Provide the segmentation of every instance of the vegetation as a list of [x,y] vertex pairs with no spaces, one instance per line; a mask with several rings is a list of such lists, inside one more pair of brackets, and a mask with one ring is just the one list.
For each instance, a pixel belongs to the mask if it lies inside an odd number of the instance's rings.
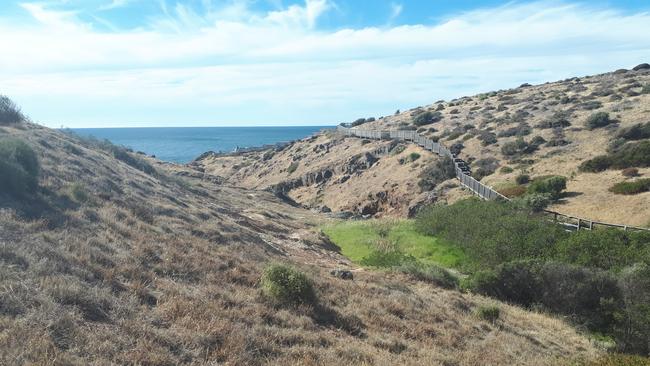
[[519,174],[515,179],[516,183],[520,185],[526,184],[530,182],[530,176],[526,174]]
[[591,130],[604,127],[610,125],[616,121],[612,120],[607,112],[598,112],[589,116],[586,122],[586,127]]
[[456,170],[452,159],[448,157],[443,157],[424,169],[420,175],[418,185],[423,192],[432,190],[439,184],[456,176]]
[[4,95],[0,95],[0,125],[7,125],[16,124],[22,122],[26,119],[20,110],[20,108],[16,106],[14,102]]
[[290,174],[294,173],[297,169],[299,165],[299,162],[295,161],[291,163],[287,169],[287,173]]
[[265,268],[261,281],[262,289],[265,295],[275,302],[281,304],[305,304],[312,303],[315,299],[315,294],[311,280],[303,273],[287,265],[275,264]]
[[647,302],[650,297],[649,269],[650,259],[650,232],[629,232],[613,229],[567,233],[558,226],[514,203],[485,202],[475,199],[468,199],[449,206],[433,206],[421,212],[416,221],[416,228],[421,233],[434,236],[462,249],[469,261],[461,264],[460,268],[471,275],[462,283],[465,288],[503,300],[568,316],[573,322],[615,338],[619,350],[646,354],[650,351],[647,343],[639,340],[650,338],[650,315],[647,311]]
[[499,307],[495,306],[480,306],[476,311],[476,315],[481,319],[485,320],[491,323],[495,323],[499,319],[500,315],[501,312]]
[[546,129],[549,128],[562,128],[571,126],[571,123],[569,122],[570,114],[563,111],[558,111],[560,112],[555,112],[552,116],[538,124],[537,127]]
[[646,139],[650,138],[650,122],[642,124],[636,124],[630,127],[624,128],[617,133],[617,137],[629,141]]
[[621,182],[616,184],[608,190],[612,192],[618,194],[633,195],[650,191],[650,179],[638,179],[640,180]]
[[560,176],[552,176],[550,177],[543,177],[535,179],[531,183],[528,188],[529,193],[543,194],[548,195],[550,199],[555,200],[559,198],[563,190],[566,189],[566,177]]
[[409,159],[412,163],[413,162],[419,159],[421,156],[420,154],[416,152],[413,152],[409,154]]
[[650,166],[650,141],[645,140],[626,144],[607,155],[602,155],[586,161],[581,164],[579,170],[585,172],[600,172],[609,169],[622,169],[634,167],[646,167]]
[[441,113],[436,111],[436,112],[427,111],[416,115],[413,119],[413,123],[417,126],[421,126],[431,124],[437,122],[438,122],[442,119],[442,115]]
[[507,174],[514,172],[514,169],[512,167],[506,166],[504,166],[499,169],[500,173]]
[[538,139],[534,139],[529,143],[520,137],[513,141],[508,142],[504,144],[501,149],[502,154],[506,156],[513,157],[519,156],[525,154],[529,154],[535,152],[544,141]]
[[621,174],[626,177],[635,177],[639,176],[639,170],[636,168],[627,168],[622,170]]
[[18,196],[24,196],[34,194],[37,188],[40,169],[40,165],[37,156],[33,149],[22,140],[7,137],[0,139],[0,193],[5,192],[11,195]]

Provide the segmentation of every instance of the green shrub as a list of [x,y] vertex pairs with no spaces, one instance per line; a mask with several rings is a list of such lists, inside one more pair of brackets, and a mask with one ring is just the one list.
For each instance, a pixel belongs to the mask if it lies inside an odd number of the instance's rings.
[[514,169],[508,166],[504,166],[500,168],[500,173],[505,174],[513,173]]
[[646,139],[650,138],[650,122],[642,124],[636,124],[632,126],[622,129],[617,133],[617,137],[629,141]]
[[0,125],[5,125],[16,124],[22,122],[26,119],[20,110],[15,104],[14,102],[4,95],[0,95]]
[[448,206],[436,205],[423,209],[416,218],[416,229],[423,234],[435,236],[443,239],[465,251],[470,259],[480,268],[490,268],[501,263],[519,259],[543,257],[549,254],[552,250],[554,243],[567,234],[561,227],[512,204],[493,201],[482,201],[474,198],[460,201]]
[[562,128],[571,126],[571,123],[569,121],[570,113],[562,111],[555,113],[550,117],[544,120],[536,127],[546,129],[549,128]]
[[305,274],[289,266],[280,264],[275,264],[266,268],[261,279],[261,284],[263,292],[267,297],[280,304],[304,304],[313,303],[315,299],[315,294],[312,282]]
[[540,179],[536,179],[530,184],[528,188],[528,192],[532,194],[548,194],[551,199],[557,199],[561,196],[561,192],[566,188],[566,177],[560,176],[553,176]]
[[532,128],[526,124],[522,123],[517,126],[509,128],[498,133],[497,137],[508,137],[517,136],[521,137],[526,136],[532,133]]
[[526,208],[527,207],[534,212],[540,212],[546,209],[552,200],[551,195],[547,194],[533,193],[534,194],[529,194],[522,198]]
[[481,131],[479,134],[478,138],[482,143],[483,146],[486,146],[494,144],[497,142],[497,137],[494,133],[486,131]]
[[616,271],[635,263],[644,261],[650,263],[650,246],[646,245],[650,242],[650,233],[625,231],[617,229],[600,229],[596,230],[582,230],[572,234],[559,241],[556,245],[554,257],[561,261],[587,267]]
[[364,118],[360,118],[351,123],[351,126],[354,127],[361,125],[366,123],[368,121]]
[[439,184],[449,179],[456,177],[456,170],[452,159],[448,157],[443,157],[424,169],[419,176],[420,180],[418,181],[418,185],[423,192],[432,190]]
[[609,191],[615,193],[615,194],[632,195],[638,194],[650,191],[650,179],[640,179],[635,181],[627,182],[620,182],[609,188]]
[[616,121],[612,120],[607,112],[598,112],[589,116],[586,122],[586,127],[591,130],[598,128],[604,127],[611,124]]
[[37,189],[40,167],[36,154],[32,148],[23,141],[15,138],[2,138],[0,141],[0,193],[5,192],[11,195],[22,196],[33,193]]
[[502,146],[501,151],[503,155],[510,156],[514,156],[519,155],[524,153],[528,150],[529,146],[523,138],[519,138],[514,141],[507,142]]
[[375,250],[369,255],[363,258],[360,262],[363,266],[386,268],[396,267],[417,260],[412,256],[406,254],[398,250]]
[[412,261],[408,261],[395,268],[399,271],[410,275],[420,281],[432,283],[443,288],[457,288],[459,283],[458,278],[442,267],[432,264],[424,264],[420,262]]
[[648,355],[650,352],[650,344],[648,341],[650,338],[650,266],[645,263],[639,263],[625,269],[620,273],[619,280],[619,284],[624,300],[624,309],[623,316],[616,330],[616,338],[620,349],[624,352],[631,352]]
[[530,176],[526,174],[519,174],[515,179],[516,183],[520,185],[522,185],[526,184],[530,182]]
[[421,156],[419,153],[413,152],[409,154],[409,160],[413,162],[414,161],[418,160]]
[[487,321],[491,323],[496,323],[500,316],[500,308],[496,306],[480,306],[476,311],[476,316],[483,320]]
[[592,330],[603,331],[611,331],[615,325],[617,311],[622,305],[622,296],[615,278],[606,272],[584,268],[557,262],[527,261],[506,262],[493,271],[481,272],[474,275],[468,282],[470,288],[479,293],[505,301],[512,302],[526,307],[541,306],[547,310],[568,316],[576,323],[583,325]]
[[607,155],[602,155],[586,161],[580,165],[579,170],[585,172],[600,172],[609,169],[623,169],[633,167],[646,167],[650,166],[650,141],[646,140],[632,143],[628,143],[619,148],[615,151]]
[[294,173],[297,169],[299,165],[299,162],[295,161],[291,163],[287,169],[288,174],[290,174]]
[[431,124],[437,122],[438,122],[442,119],[442,115],[441,113],[436,111],[436,112],[427,111],[416,115],[413,119],[413,123],[417,126],[421,126]]

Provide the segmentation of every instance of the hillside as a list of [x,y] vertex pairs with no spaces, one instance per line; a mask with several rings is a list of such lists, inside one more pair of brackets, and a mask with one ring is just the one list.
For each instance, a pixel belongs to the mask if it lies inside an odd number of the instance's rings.
[[[614,184],[648,178],[650,162],[641,157],[642,162],[627,164],[638,171],[630,176],[622,175],[623,166],[594,172],[580,170],[581,164],[598,156],[617,153],[629,147],[638,148],[630,154],[647,155],[647,142],[650,137],[650,70],[642,65],[634,70],[625,70],[533,86],[525,84],[520,87],[435,103],[377,119],[357,121],[355,128],[376,130],[413,129],[459,152],[459,157],[470,163],[475,177],[505,193],[516,191],[515,177],[524,174],[533,177],[560,175],[567,177],[567,193],[549,208],[563,213],[608,222],[642,226],[650,225],[650,191],[632,195],[615,194],[609,191]],[[289,191],[289,195],[298,202],[315,208],[325,202],[329,208],[362,213],[364,207],[375,204],[378,214],[403,215],[420,202],[442,199],[450,202],[468,194],[455,187],[453,180],[440,184],[431,197],[426,189],[419,189],[418,183],[426,166],[437,159],[409,145],[405,154],[394,157],[375,156],[378,163],[371,174],[358,173],[357,185],[352,178],[342,183],[340,179],[307,182],[297,189]],[[216,157],[199,160],[196,164],[202,168],[248,187],[263,188],[298,177],[316,173],[321,168],[299,163],[300,170],[288,175],[286,169],[290,162],[326,158],[339,167],[356,154],[363,152],[361,142],[342,139],[341,148],[319,151],[317,146],[339,140],[329,134],[321,135],[297,142],[275,158],[263,159],[265,152],[252,155]],[[426,157],[418,164],[398,164],[411,150]],[[360,193],[367,189],[371,196],[382,190],[380,197],[367,197]],[[383,143],[371,142],[366,146],[369,151]],[[586,124],[590,117],[596,119],[591,128]],[[409,202],[386,206],[385,202]],[[224,170],[223,165],[232,167]]]
[[[329,275],[332,268],[354,268],[320,232],[319,225],[330,221],[327,217],[287,204],[271,192],[235,187],[236,178],[227,178],[228,163],[205,173],[189,167],[164,163],[103,142],[88,140],[26,122],[4,122],[0,129],[1,170],[0,228],[0,363],[8,365],[35,364],[67,365],[106,364],[172,365],[181,364],[416,364],[495,365],[499,364],[556,365],[560,359],[591,358],[600,352],[594,344],[560,319],[527,311],[479,296],[448,290],[400,273],[354,270],[355,281],[346,281]],[[287,262],[303,271],[314,283],[317,300],[310,305],[288,306],[272,302],[261,289],[260,278],[265,267],[271,262]],[[381,144],[322,136],[295,144],[291,149],[332,141],[331,150],[341,149],[359,154],[381,148]],[[399,168],[388,164],[400,154],[389,155],[360,171],[363,179]],[[421,159],[402,165],[398,184],[417,183],[405,175],[418,172],[417,162],[433,158],[422,153]],[[496,304],[502,310],[498,320],[488,321],[475,315],[478,308]],[[308,161],[315,170],[337,165],[341,161],[312,159]],[[282,183],[285,174],[270,170],[265,185]],[[322,203],[337,208],[333,199],[325,194]],[[296,177],[312,170],[296,168]],[[288,162],[278,161],[275,170]]]

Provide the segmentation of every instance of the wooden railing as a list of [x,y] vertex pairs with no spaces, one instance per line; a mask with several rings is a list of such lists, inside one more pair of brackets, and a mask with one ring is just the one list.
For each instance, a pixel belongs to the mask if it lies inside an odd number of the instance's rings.
[[[387,140],[392,139],[397,140],[410,141],[422,147],[427,150],[442,156],[451,157],[453,162],[455,157],[448,148],[441,144],[423,136],[412,130],[373,130],[355,129],[342,126],[338,126],[337,130],[344,135],[370,139]],[[588,219],[571,216],[552,211],[544,210],[546,214],[550,215],[553,221],[565,227],[569,230],[593,229],[597,226],[606,227],[620,228],[624,230],[635,230],[650,231],[650,229],[625,225],[601,222]],[[474,194],[485,200],[504,200],[508,201],[511,200],[491,187],[480,182],[463,172],[458,163],[454,160],[454,164],[456,171],[456,177],[460,183]]]

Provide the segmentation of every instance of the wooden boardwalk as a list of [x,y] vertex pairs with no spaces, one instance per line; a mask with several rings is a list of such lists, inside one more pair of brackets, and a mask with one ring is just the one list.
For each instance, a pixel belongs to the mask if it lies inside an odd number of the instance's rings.
[[[397,140],[408,141],[418,145],[427,150],[442,156],[450,157],[454,164],[456,171],[456,177],[463,186],[479,197],[486,200],[504,200],[509,201],[509,198],[501,194],[491,187],[484,184],[473,178],[466,167],[466,163],[459,159],[447,148],[443,145],[417,133],[416,131],[408,130],[374,130],[354,129],[342,126],[338,126],[336,130],[347,136],[350,136],[369,139],[386,140]],[[591,220],[563,214],[548,210],[543,211],[549,215],[550,219],[570,230],[575,231],[584,229],[591,230],[597,227],[608,227],[629,230],[650,231],[650,229],[625,225],[608,223]]]

